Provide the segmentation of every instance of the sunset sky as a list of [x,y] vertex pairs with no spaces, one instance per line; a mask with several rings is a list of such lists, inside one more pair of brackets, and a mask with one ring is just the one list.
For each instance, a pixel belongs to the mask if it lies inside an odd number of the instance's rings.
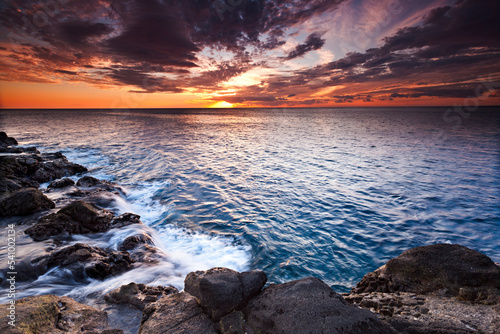
[[500,105],[500,1],[435,0],[318,0],[303,1],[259,0],[88,0],[84,1],[68,0],[18,1],[1,1],[0,72],[0,108],[163,108],[196,107],[286,107],[446,105]]

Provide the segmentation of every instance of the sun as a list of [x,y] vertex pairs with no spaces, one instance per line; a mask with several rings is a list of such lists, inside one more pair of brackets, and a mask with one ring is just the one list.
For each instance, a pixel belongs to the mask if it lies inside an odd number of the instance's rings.
[[211,108],[232,108],[233,106],[234,105],[225,101],[219,101],[214,104],[208,107]]

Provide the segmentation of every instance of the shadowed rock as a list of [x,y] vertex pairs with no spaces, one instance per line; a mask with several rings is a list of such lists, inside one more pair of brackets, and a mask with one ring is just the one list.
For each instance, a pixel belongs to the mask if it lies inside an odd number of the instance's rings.
[[137,284],[132,282],[108,293],[104,297],[106,302],[114,304],[124,304],[138,309],[143,310],[146,305],[150,303],[155,302],[164,297],[174,293],[178,293],[177,289],[173,287],[164,287],[160,286],[154,287],[147,286],[143,284]]
[[65,247],[52,252],[50,254],[37,259],[34,262],[41,270],[45,272],[52,268],[57,266],[71,270],[74,277],[81,280],[87,277],[98,279],[102,279],[122,273],[130,269],[133,262],[128,252],[108,251],[97,247],[93,247],[78,242],[77,244]]
[[46,240],[55,236],[66,236],[76,234],[86,234],[91,233],[104,232],[114,228],[140,223],[140,216],[130,213],[126,213],[116,217],[110,211],[100,208],[93,204],[80,201],[76,201],[64,207],[56,213],[50,214],[39,219],[37,223],[24,232],[37,241]]
[[77,181],[77,186],[85,188],[100,188],[109,191],[117,191],[122,189],[117,185],[111,182],[104,180],[100,180],[96,178],[89,176],[84,176]]
[[58,189],[59,188],[63,188],[75,185],[75,182],[72,180],[68,178],[64,178],[59,180],[54,181],[49,184],[48,188],[54,188]]
[[16,145],[18,144],[17,140],[15,138],[9,137],[8,136],[5,132],[0,132],[0,147],[6,147]]
[[80,165],[68,161],[65,156],[58,152],[56,153],[50,153],[41,155],[43,162],[39,164],[35,171],[28,177],[40,183],[48,182],[64,177],[86,172],[88,169]]
[[24,298],[16,301],[15,308],[16,318],[15,327],[8,324],[8,304],[3,304],[0,308],[0,315],[4,320],[0,322],[0,332],[6,334],[46,333],[57,334],[70,333],[92,334],[96,333],[107,334],[123,334],[123,330],[111,329],[108,324],[106,312],[100,311],[91,307],[81,304],[68,297],[60,297],[52,295],[43,295]]
[[272,285],[262,291],[259,295],[252,299],[242,311],[247,322],[242,326],[248,326],[256,333],[274,333],[278,334],[299,333],[308,333],[315,334],[325,333],[374,334],[378,333],[383,334],[395,333],[390,327],[384,324],[372,313],[348,304],[342,297],[320,280],[315,278],[308,278],[283,284]]
[[494,302],[498,295],[498,289],[500,289],[500,268],[489,257],[461,245],[437,244],[428,246],[418,247],[405,251],[399,256],[391,260],[385,265],[375,271],[364,276],[360,283],[353,289],[351,293],[388,292],[395,292],[402,291],[423,294],[434,293],[442,295],[457,296],[463,300]]
[[235,310],[240,309],[245,306],[249,299],[259,293],[267,280],[267,276],[261,271],[255,271],[243,273],[239,273],[233,270],[225,268],[213,268],[207,271],[197,271],[188,274],[185,280],[185,291],[196,297],[204,311],[213,319],[217,321],[223,316]]
[[154,303],[148,304],[143,312],[143,320],[139,332],[142,334],[193,333],[214,334],[217,333],[210,318],[204,313],[197,303],[196,298],[185,292],[170,295]]
[[54,208],[55,206],[54,202],[45,196],[40,190],[33,188],[28,188],[24,189],[20,189],[5,193],[0,198],[0,216],[20,216],[29,215],[37,212]]

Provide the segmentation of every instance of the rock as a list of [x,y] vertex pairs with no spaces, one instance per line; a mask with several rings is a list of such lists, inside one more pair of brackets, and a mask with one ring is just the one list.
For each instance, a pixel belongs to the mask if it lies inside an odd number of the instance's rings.
[[8,136],[5,132],[0,132],[0,147],[9,147],[7,146],[17,145],[18,143],[16,139]]
[[145,334],[201,333],[206,334],[217,334],[212,322],[198,305],[195,298],[186,292],[181,293],[173,294],[161,299],[158,302],[150,304],[144,309],[142,324],[138,333]]
[[244,307],[250,298],[260,292],[267,280],[267,276],[262,271],[254,271],[241,274],[233,270],[225,268],[213,268],[207,271],[198,271],[189,273],[185,280],[185,291],[196,297],[204,311],[216,322],[223,316],[233,311]]
[[110,223],[113,219],[113,215],[110,211],[103,209],[91,204],[80,201],[76,201],[64,207],[56,213],[50,214],[40,219],[37,223],[24,232],[37,241],[42,241],[54,236],[61,235],[83,234],[90,233],[103,232],[110,229]]
[[110,224],[112,228],[119,228],[130,225],[135,224],[143,224],[140,220],[140,216],[132,213],[125,213],[121,215],[114,218],[113,219]]
[[377,333],[384,334],[395,333],[390,326],[384,324],[373,314],[367,310],[363,310],[349,304],[338,294],[320,280],[315,278],[306,278],[301,280],[294,281],[284,284],[272,285],[265,289],[257,296],[249,301],[248,305],[242,310],[246,320],[246,324],[256,333],[312,333],[348,333],[352,334]]
[[59,180],[54,181],[49,184],[48,188],[63,188],[75,185],[75,182],[72,180],[68,178],[64,178]]
[[27,177],[27,167],[20,164],[17,158],[12,156],[0,156],[0,193],[9,191],[16,190],[27,187],[39,188],[38,182],[32,180]]
[[108,293],[104,297],[106,302],[114,304],[126,304],[142,311],[147,304],[150,303],[155,302],[164,297],[174,293],[178,293],[177,289],[173,287],[164,287],[160,286],[154,287],[150,287],[143,284],[137,284],[132,282]]
[[104,180],[100,180],[90,176],[84,176],[77,181],[77,186],[87,188],[93,188],[95,187],[103,189],[109,191],[117,191],[122,189],[117,185],[111,182]]
[[118,248],[120,250],[127,251],[135,249],[143,245],[153,245],[153,241],[152,240],[149,236],[143,234],[141,235],[128,236]]
[[46,154],[42,154],[43,163],[39,164],[38,168],[34,172],[30,177],[32,179],[40,183],[49,182],[61,178],[65,176],[69,176],[85,172],[87,171],[87,168],[77,164],[68,161],[61,153],[57,152],[57,153]]
[[4,193],[0,198],[0,216],[20,216],[29,215],[37,212],[54,208],[56,205],[39,190],[34,188],[26,188]]
[[130,269],[133,262],[128,252],[109,251],[96,247],[92,247],[82,243],[78,243],[54,251],[48,255],[43,256],[33,261],[44,273],[54,267],[58,266],[70,270],[75,278],[82,280],[88,277],[102,280],[108,277],[120,274]]
[[107,321],[107,313],[79,303],[68,297],[60,297],[52,295],[43,295],[24,298],[16,301],[15,305],[16,325],[15,327],[8,324],[8,304],[1,305],[0,314],[4,321],[0,322],[0,332],[6,334],[44,333],[61,334],[91,334],[95,333],[110,334],[123,334],[123,331],[110,328]]
[[367,308],[379,314],[382,319],[393,327],[400,333],[419,333],[423,334],[430,333],[477,333],[494,334],[500,323],[500,314],[491,306],[459,302],[453,297],[434,296],[430,295],[424,296],[406,292],[388,293],[372,292],[360,294],[352,294],[345,297],[346,300],[363,308]]
[[500,286],[500,268],[489,258],[485,255],[460,245],[441,244],[419,247],[405,251],[399,256],[391,260],[385,265],[375,271],[364,276],[361,282],[351,291],[355,294],[374,292],[395,292],[400,291],[424,294],[432,293],[451,296],[458,296],[464,300],[493,302],[498,298]]

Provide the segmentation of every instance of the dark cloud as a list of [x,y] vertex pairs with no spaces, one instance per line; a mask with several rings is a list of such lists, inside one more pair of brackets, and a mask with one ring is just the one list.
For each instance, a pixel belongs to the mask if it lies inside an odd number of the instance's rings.
[[310,51],[319,49],[324,45],[325,41],[326,40],[321,38],[321,34],[317,33],[313,33],[308,36],[304,44],[299,44],[294,50],[290,52],[287,58],[288,60],[296,58],[301,56],[305,54]]
[[121,69],[115,69],[111,71],[110,76],[112,78],[119,82],[119,83],[137,87],[142,90],[132,92],[150,93],[159,92],[168,92],[179,93],[183,91],[183,89],[176,87],[175,83],[172,82],[166,79],[138,69],[123,68]]
[[60,70],[54,70],[54,72],[65,74],[72,75],[77,75],[77,72],[72,71]]
[[66,42],[73,45],[79,46],[87,43],[89,38],[94,37],[98,37],[111,32],[113,28],[106,24],[102,23],[94,23],[86,21],[69,21],[67,22],[62,22],[59,26],[61,38]]

